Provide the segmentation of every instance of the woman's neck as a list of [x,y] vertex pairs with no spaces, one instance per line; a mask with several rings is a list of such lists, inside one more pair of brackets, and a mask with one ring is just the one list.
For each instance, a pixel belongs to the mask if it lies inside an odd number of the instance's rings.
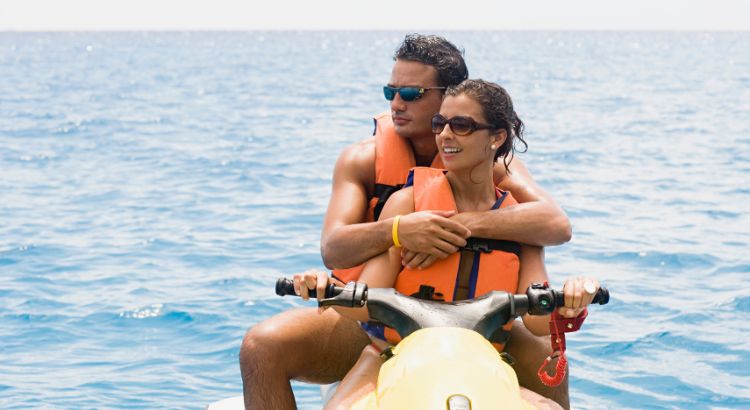
[[446,174],[459,212],[484,211],[491,209],[496,200],[495,186],[493,180],[493,170],[492,166],[486,168],[481,165],[470,170],[450,171]]

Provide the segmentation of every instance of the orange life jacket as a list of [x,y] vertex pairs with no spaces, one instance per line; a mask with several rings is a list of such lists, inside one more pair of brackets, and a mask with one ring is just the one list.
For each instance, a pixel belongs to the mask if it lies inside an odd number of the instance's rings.
[[[481,296],[493,290],[500,290],[515,294],[518,288],[520,261],[520,245],[516,242],[470,238],[469,243],[476,244],[469,284],[469,299]],[[449,302],[455,300],[456,288],[461,257],[461,252],[457,252],[442,260],[437,261],[428,268],[418,269],[404,268],[397,277],[395,287],[401,294],[419,296],[421,285],[427,285],[434,288],[435,299]],[[420,167],[413,169],[413,183],[415,211],[426,210],[457,210],[450,184],[443,170]],[[511,206],[517,203],[510,193],[497,189],[498,200],[493,209]],[[393,329],[385,328],[385,336],[388,341],[395,343],[401,339]],[[505,327],[506,331],[510,329],[512,322]]]
[[[411,145],[402,137],[397,134],[394,128],[390,112],[385,112],[373,118],[375,125],[374,135],[375,143],[375,182],[373,196],[369,201],[365,222],[370,222],[378,220],[381,211],[385,203],[391,194],[401,189],[406,182],[410,169],[417,165]],[[364,265],[360,265],[347,269],[337,269],[333,271],[332,275],[345,283],[358,280]],[[438,153],[432,161],[431,167],[438,168],[445,168]]]

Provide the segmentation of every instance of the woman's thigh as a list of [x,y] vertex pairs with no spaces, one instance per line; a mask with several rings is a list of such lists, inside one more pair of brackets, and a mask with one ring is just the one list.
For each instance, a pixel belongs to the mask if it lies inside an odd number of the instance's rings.
[[380,367],[383,363],[383,359],[380,356],[379,351],[369,344],[363,350],[358,360],[352,369],[341,382],[331,399],[325,406],[325,410],[336,409],[347,409],[364,396],[375,390]]

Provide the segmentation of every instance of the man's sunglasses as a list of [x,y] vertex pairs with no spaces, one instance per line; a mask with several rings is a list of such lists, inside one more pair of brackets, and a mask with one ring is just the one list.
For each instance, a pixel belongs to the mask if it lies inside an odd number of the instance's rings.
[[435,114],[432,119],[432,132],[436,134],[441,134],[447,124],[449,125],[454,134],[461,136],[465,136],[470,134],[477,130],[486,129],[494,129],[498,128],[488,124],[478,123],[470,117],[458,116],[448,119],[439,114]]
[[402,100],[408,102],[415,101],[421,98],[428,90],[437,89],[444,89],[447,87],[396,87],[384,86],[383,90],[386,100],[391,101],[394,99],[397,93],[400,94]]

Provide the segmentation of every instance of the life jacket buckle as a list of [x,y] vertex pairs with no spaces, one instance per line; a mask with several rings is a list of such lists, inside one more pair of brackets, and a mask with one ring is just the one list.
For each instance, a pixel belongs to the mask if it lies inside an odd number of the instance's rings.
[[394,356],[393,350],[393,346],[389,346],[381,351],[380,353],[380,357],[381,357],[383,361],[386,361]]
[[490,245],[487,241],[480,238],[474,238],[472,237],[467,239],[467,244],[462,249],[464,250],[476,252],[488,253],[492,252]]
[[[436,301],[444,301],[441,293],[435,293],[435,289],[433,286],[425,285],[420,285],[419,291],[410,295],[410,296],[418,299]],[[435,296],[439,296],[436,298]]]

